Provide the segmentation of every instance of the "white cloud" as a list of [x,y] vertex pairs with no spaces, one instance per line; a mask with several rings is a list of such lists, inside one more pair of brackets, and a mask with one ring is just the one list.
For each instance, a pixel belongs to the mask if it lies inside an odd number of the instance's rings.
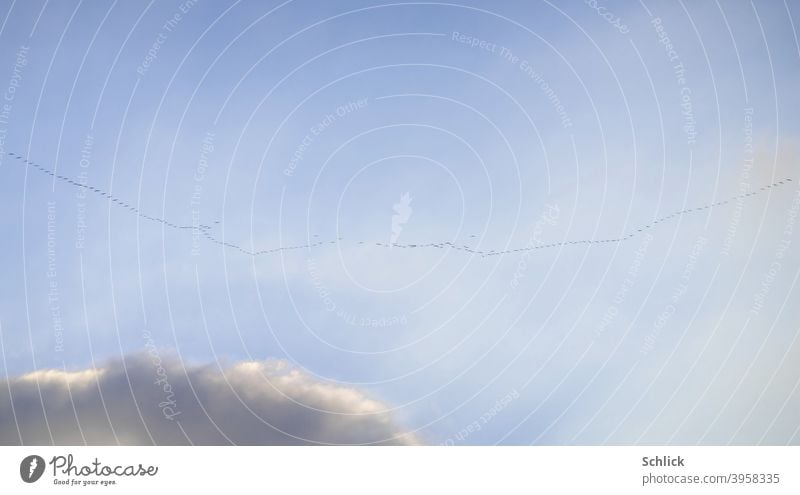
[[6,380],[0,387],[0,444],[55,444],[60,445],[101,444],[247,444],[270,445],[306,444],[417,444],[420,440],[412,433],[405,432],[386,404],[367,395],[363,390],[321,381],[281,360],[241,362],[228,366],[214,364],[190,367],[174,357],[160,357],[154,349],[150,353],[131,356],[99,368],[76,371],[42,370]]

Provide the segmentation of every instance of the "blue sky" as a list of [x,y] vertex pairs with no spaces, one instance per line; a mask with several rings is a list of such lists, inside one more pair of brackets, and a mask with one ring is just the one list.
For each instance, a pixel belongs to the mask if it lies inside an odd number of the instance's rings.
[[[0,159],[2,218],[0,316],[4,376],[10,379],[42,369],[69,371],[98,367],[147,350],[147,341],[185,365],[232,365],[245,361],[281,360],[320,383],[352,388],[386,404],[394,419],[424,443],[799,443],[798,276],[795,223],[798,193],[798,76],[797,9],[783,3],[531,2],[378,3],[370,2],[105,2],[3,2],[0,59],[0,89],[10,96],[2,146],[50,171],[97,188],[140,213],[4,155]],[[402,247],[447,242],[498,255],[486,256],[449,247]],[[212,240],[254,251],[313,245],[254,256]],[[620,242],[569,244],[563,242],[622,238]],[[406,192],[410,213],[397,213]]]

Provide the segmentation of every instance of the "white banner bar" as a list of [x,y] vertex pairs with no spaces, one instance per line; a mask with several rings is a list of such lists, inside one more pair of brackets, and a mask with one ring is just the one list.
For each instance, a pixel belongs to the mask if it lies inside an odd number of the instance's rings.
[[27,493],[51,490],[63,493],[99,492],[114,494],[195,490],[201,493],[221,493],[258,488],[265,492],[296,493],[330,492],[407,494],[412,493],[531,493],[542,488],[547,493],[669,493],[800,494],[800,447],[1,447],[0,452],[0,493]]

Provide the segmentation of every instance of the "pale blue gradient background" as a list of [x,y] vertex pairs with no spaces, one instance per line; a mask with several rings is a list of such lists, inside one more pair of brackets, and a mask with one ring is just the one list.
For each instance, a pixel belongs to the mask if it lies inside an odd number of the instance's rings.
[[[428,443],[773,443],[800,443],[798,233],[784,234],[793,199],[797,197],[800,52],[797,41],[798,7],[776,2],[599,2],[631,29],[622,34],[583,2],[482,2],[383,4],[373,1],[265,3],[197,2],[168,34],[144,76],[137,69],[180,2],[2,2],[0,89],[6,88],[20,44],[30,46],[7,129],[5,148],[70,177],[78,177],[84,138],[94,136],[87,181],[153,215],[181,225],[192,224],[192,188],[201,184],[200,217],[223,240],[256,250],[339,238],[338,244],[254,257],[201,240],[198,256],[192,256],[192,234],[142,219],[94,194],[86,198],[86,245],[75,249],[79,190],[2,156],[0,174],[2,208],[0,318],[5,377],[43,368],[78,369],[144,350],[143,330],[189,363],[285,358],[321,378],[358,386],[395,407],[401,421]],[[390,241],[392,206],[410,191],[413,210],[398,243],[455,242],[496,250],[567,240],[617,238],[674,211],[721,201],[741,193],[746,108],[752,108],[754,164],[747,180],[753,190],[789,176],[796,181],[747,200],[736,225],[734,204],[672,219],[651,230],[653,238],[624,302],[613,302],[643,238],[591,246],[573,246],[484,258],[455,250],[382,248],[370,244]],[[659,16],[686,70],[698,140],[690,146],[682,127],[680,86],[650,20]],[[520,67],[499,55],[452,40],[455,31],[506,47],[536,70],[554,90],[573,125],[566,128],[544,92]],[[290,177],[283,172],[309,129],[348,101],[368,101],[315,136]],[[673,312],[655,337],[652,333],[701,237],[707,239]],[[327,310],[320,290],[356,319],[400,316],[406,322],[383,328],[355,325]],[[791,241],[758,314],[749,313],[782,238]],[[56,202],[56,278],[47,278],[47,202]],[[55,280],[64,336],[63,351],[56,351],[48,289]],[[457,435],[513,390],[520,394],[478,430],[460,439]],[[203,181],[194,178],[207,131],[215,134]],[[611,305],[619,312],[599,336],[595,330]],[[549,205],[560,209],[556,222],[540,222]],[[726,231],[734,224],[731,252],[724,254]],[[642,353],[647,337],[654,336],[652,350]]]

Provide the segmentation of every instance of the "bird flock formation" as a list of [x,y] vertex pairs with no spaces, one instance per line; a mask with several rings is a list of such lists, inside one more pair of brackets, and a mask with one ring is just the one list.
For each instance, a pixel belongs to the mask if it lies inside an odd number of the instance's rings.
[[[737,195],[724,200],[692,208],[682,209],[658,218],[647,224],[635,229],[620,237],[603,239],[564,240],[547,244],[527,245],[520,248],[500,250],[484,250],[451,241],[407,244],[373,241],[356,241],[360,245],[371,245],[382,248],[421,249],[446,249],[465,252],[483,257],[508,255],[532,251],[566,246],[621,243],[674,218],[686,215],[696,214],[715,207],[720,207],[736,201],[745,199],[792,181],[790,177],[778,181],[748,192]],[[99,188],[76,181],[69,177],[58,174],[18,154],[8,152],[9,156],[42,173],[69,184],[86,190],[105,198],[110,202],[135,214],[144,219],[162,224],[173,229],[193,231],[199,233],[210,242],[225,247],[237,250],[249,256],[258,256],[303,249],[311,249],[325,245],[334,245],[345,240],[342,236],[332,240],[318,240],[303,244],[284,246],[260,250],[249,250],[240,245],[222,240],[213,231],[221,222],[216,220],[212,224],[182,225],[171,222],[166,219],[145,214],[138,208]]]

